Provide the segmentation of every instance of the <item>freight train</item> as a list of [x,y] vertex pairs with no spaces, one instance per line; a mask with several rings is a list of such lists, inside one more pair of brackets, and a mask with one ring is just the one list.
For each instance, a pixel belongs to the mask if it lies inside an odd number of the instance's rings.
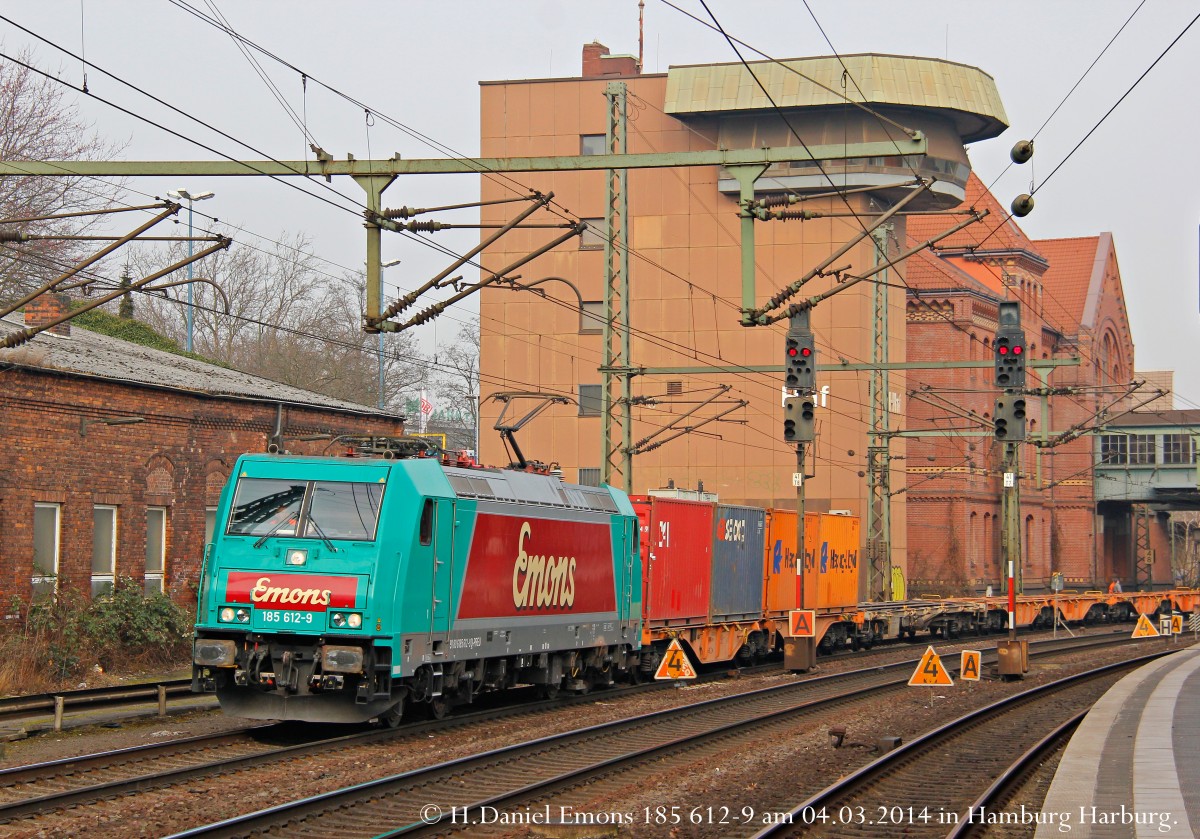
[[[867,646],[881,639],[924,631],[949,635],[1004,627],[1007,617],[1002,598],[986,598],[871,604],[859,602],[859,523],[853,516],[806,514],[804,553],[797,551],[796,513],[657,496],[628,497],[616,489],[571,484],[552,474],[485,468],[437,457],[393,457],[399,449],[371,442],[368,457],[308,457],[259,453],[240,457],[220,498],[213,538],[203,560],[194,643],[193,691],[215,693],[226,712],[248,718],[397,724],[407,705],[421,705],[437,717],[485,692],[532,684],[545,697],[639,679],[653,672],[669,642],[678,638],[697,662],[748,661],[782,647],[789,610],[814,609],[819,649]],[[1067,619],[1104,619],[1167,606],[1191,611],[1193,592],[1139,601],[1147,595],[1088,595],[1059,601]],[[1022,598],[1023,623],[1042,621],[1045,608],[1034,598]]]

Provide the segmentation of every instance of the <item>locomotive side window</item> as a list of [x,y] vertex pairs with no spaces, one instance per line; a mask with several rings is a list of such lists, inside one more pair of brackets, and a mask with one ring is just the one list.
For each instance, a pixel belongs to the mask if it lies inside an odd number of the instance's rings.
[[432,544],[434,528],[434,505],[432,499],[426,499],[423,506],[419,529],[420,545],[427,546]]
[[364,541],[374,540],[383,488],[381,484],[318,481],[313,483],[311,499],[305,518],[305,525],[302,535],[309,538],[343,539]]

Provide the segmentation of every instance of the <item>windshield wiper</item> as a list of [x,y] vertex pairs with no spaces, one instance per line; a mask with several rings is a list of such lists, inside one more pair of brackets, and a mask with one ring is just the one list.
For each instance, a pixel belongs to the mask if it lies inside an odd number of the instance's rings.
[[310,512],[308,519],[308,523],[313,529],[331,553],[337,553],[337,549],[332,542],[326,535],[320,526]]
[[253,545],[254,548],[261,548],[264,543],[282,529],[285,524],[291,523],[295,526],[298,522],[290,516],[286,516],[277,523],[266,533],[257,540]]

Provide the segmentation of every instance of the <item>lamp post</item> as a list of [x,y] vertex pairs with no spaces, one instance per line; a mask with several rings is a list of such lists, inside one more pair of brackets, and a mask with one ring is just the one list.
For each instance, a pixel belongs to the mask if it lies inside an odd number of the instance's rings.
[[[378,366],[378,408],[382,411],[385,407],[384,384],[384,334],[382,331],[378,333],[378,350],[377,354]],[[380,284],[382,285],[383,277],[382,273],[383,269],[394,266],[400,263],[401,259],[397,259],[385,263],[381,263]]]
[[[204,191],[192,194],[185,189],[181,188],[167,193],[169,197],[176,199],[186,199],[188,203],[188,253],[189,259],[193,254],[193,205],[195,201],[204,200],[214,197],[214,193],[210,191]],[[193,332],[194,317],[192,280],[193,276],[193,264],[189,262],[187,268],[187,280],[186,342],[185,347],[187,352],[193,352]]]

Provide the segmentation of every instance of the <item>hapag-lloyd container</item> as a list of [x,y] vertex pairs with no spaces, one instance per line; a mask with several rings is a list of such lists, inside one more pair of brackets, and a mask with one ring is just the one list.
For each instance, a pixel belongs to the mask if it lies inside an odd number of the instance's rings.
[[711,602],[710,616],[714,622],[761,619],[763,605],[763,584],[761,559],[763,555],[765,536],[765,509],[718,504],[713,539]]
[[852,606],[859,602],[860,545],[860,520],[854,516],[833,515],[820,513],[816,541],[806,553],[803,598],[803,609],[840,609]]
[[641,547],[644,583],[643,608],[647,623],[652,626],[706,624],[708,620],[712,587],[712,553],[715,504],[711,503],[655,497],[638,496],[631,499],[642,529]]
[[[785,619],[788,611],[799,608],[798,567],[796,544],[796,511],[773,509],[767,511],[767,538],[765,542],[765,613],[768,618]],[[819,518],[818,513],[805,513],[805,540],[808,545],[815,546],[817,541]]]

